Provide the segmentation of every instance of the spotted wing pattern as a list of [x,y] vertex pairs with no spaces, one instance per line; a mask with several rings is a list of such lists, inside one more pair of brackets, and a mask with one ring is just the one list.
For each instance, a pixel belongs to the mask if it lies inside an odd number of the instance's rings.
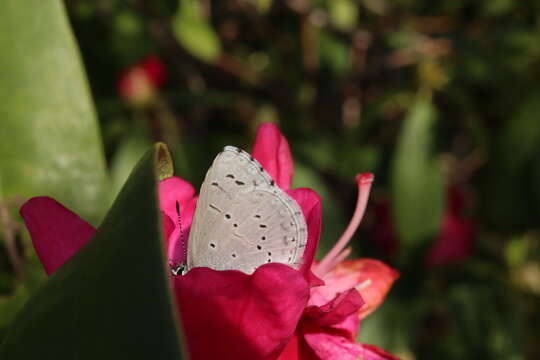
[[296,268],[300,267],[303,254],[307,239],[306,223],[300,207],[295,201],[276,185],[270,176],[257,161],[248,153],[235,147],[227,146],[215,159],[203,182],[189,237],[187,270],[196,267],[207,267],[219,270],[239,270],[250,275],[258,266],[266,263],[275,262],[286,264]]

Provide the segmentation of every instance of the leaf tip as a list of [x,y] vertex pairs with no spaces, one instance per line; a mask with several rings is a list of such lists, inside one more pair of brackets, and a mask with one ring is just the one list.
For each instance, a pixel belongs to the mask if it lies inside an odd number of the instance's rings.
[[168,178],[174,176],[174,167],[171,155],[169,150],[166,144],[161,142],[155,143],[156,155],[156,165],[158,178],[160,181]]

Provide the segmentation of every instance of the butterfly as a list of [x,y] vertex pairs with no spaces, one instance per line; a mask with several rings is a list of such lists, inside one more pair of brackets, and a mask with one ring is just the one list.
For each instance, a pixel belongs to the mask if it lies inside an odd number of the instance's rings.
[[248,153],[234,146],[227,146],[218,154],[208,172],[202,185],[189,236],[187,251],[187,263],[171,269],[174,275],[183,274],[196,267],[207,267],[217,270],[238,270],[250,275],[261,265],[274,262],[286,264],[296,269],[300,268],[307,239],[307,231],[306,222],[301,209],[296,201],[279,188],[257,160]]

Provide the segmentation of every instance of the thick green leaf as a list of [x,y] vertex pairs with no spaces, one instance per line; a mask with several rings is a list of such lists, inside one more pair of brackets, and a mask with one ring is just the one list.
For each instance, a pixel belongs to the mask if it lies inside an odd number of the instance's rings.
[[122,142],[120,144],[111,161],[111,176],[113,191],[114,195],[118,193],[124,184],[134,166],[145,152],[149,145],[149,141],[144,135],[137,133],[132,133]]
[[413,106],[406,118],[398,143],[393,161],[392,186],[394,201],[394,213],[398,230],[401,238],[406,246],[417,246],[438,232],[444,205],[444,187],[440,164],[432,153],[432,147],[433,127],[436,116],[435,111],[430,102],[424,99],[419,99]]
[[90,359],[182,359],[179,331],[163,253],[161,227],[156,190],[157,182],[155,171],[156,150],[148,152],[130,176],[95,236],[85,247],[50,277],[41,289],[32,297],[21,311],[8,332],[0,349],[0,359]]
[[200,2],[197,0],[181,0],[179,4],[178,12],[173,19],[173,28],[175,36],[183,47],[194,56],[199,58],[204,61],[212,63],[216,61],[221,52],[221,45],[218,37],[211,25],[207,21],[203,15]]
[[96,222],[102,214],[107,197],[104,190],[106,185],[105,163],[95,114],[78,52],[60,0],[43,1],[39,0],[2,0],[0,6],[0,98],[0,199],[18,195],[27,197],[46,194],[54,197],[92,222]]
[[9,324],[20,309],[27,300],[29,295],[28,289],[24,286],[19,286],[12,295],[8,297],[0,298],[0,329],[4,330],[3,329],[9,325]]

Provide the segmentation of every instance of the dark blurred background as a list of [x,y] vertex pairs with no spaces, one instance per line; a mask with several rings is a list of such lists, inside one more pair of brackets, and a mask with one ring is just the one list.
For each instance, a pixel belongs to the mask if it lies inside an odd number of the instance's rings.
[[[290,143],[295,161],[295,186],[311,187],[322,196],[324,216],[320,253],[330,248],[344,229],[354,210],[356,196],[355,173],[374,172],[375,182],[366,217],[352,243],[355,256],[379,258],[402,272],[383,306],[361,324],[360,340],[376,344],[405,359],[540,359],[540,264],[539,259],[540,165],[540,2],[531,0],[439,0],[287,0],[156,0],[152,1],[72,0],[65,2],[96,104],[109,172],[116,192],[134,165],[152,142],[165,141],[174,152],[177,174],[199,186],[212,159],[223,146],[231,144],[250,150],[257,126],[264,121],[277,122]],[[0,328],[5,329],[13,311],[28,296],[17,291],[15,271],[7,265],[0,273]],[[35,275],[36,283],[44,277]]]

